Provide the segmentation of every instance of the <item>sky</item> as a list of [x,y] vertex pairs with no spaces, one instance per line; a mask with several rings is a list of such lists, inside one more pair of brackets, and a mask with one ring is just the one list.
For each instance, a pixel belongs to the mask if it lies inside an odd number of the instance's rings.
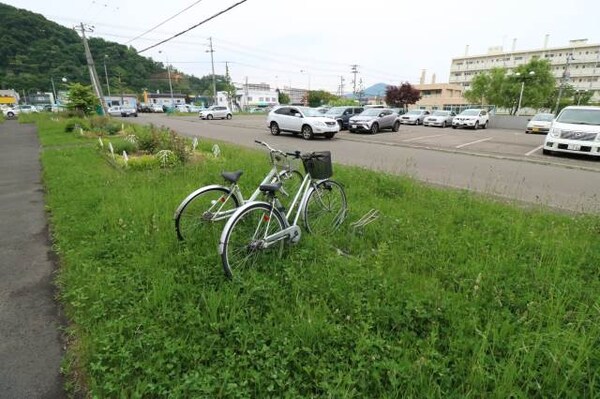
[[457,2],[433,0],[425,3],[388,0],[304,0],[298,3],[287,0],[247,0],[217,17],[165,43],[147,50],[143,50],[186,30],[242,0],[0,0],[6,4],[41,14],[48,19],[70,28],[82,22],[95,27],[90,35],[134,47],[142,55],[172,66],[179,71],[199,77],[212,74],[209,41],[212,37],[215,74],[224,75],[227,62],[233,82],[268,83],[275,87],[290,87],[338,92],[343,78],[344,92],[353,92],[352,65],[357,65],[356,81],[366,88],[376,83],[399,84],[405,81],[418,84],[422,71],[426,70],[426,83],[430,83],[434,73],[438,83],[447,82],[452,58],[463,56],[468,44],[469,55],[486,54],[490,47],[503,46],[505,50],[511,50],[515,38],[517,51],[544,47],[545,34],[549,35],[549,48],[567,45],[569,40],[587,38],[590,43],[600,43],[600,36],[597,21],[600,10],[600,0],[545,1],[533,0],[473,1],[465,0]]

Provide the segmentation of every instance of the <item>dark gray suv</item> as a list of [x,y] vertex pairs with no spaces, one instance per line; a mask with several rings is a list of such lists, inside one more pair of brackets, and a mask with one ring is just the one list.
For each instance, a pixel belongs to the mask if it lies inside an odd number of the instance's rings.
[[336,120],[340,126],[340,130],[347,129],[349,124],[349,120],[350,118],[363,112],[364,108],[362,107],[341,106],[339,107],[334,107],[328,110],[323,116],[329,117]]

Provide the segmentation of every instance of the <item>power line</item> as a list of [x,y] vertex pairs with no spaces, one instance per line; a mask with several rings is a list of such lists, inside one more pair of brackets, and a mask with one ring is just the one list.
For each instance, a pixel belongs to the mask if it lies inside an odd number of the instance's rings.
[[247,1],[248,0],[242,0],[225,9],[204,20],[197,24],[183,31],[176,34],[171,37],[153,45],[142,50],[138,51],[138,54],[150,49],[156,47],[169,41],[188,32],[205,23],[225,13]]
[[185,8],[171,17],[165,20],[164,21],[148,30],[124,43],[125,45],[130,43],[135,40],[149,33],[180,15],[184,12],[188,10],[202,1],[203,0],[197,0],[196,2]]

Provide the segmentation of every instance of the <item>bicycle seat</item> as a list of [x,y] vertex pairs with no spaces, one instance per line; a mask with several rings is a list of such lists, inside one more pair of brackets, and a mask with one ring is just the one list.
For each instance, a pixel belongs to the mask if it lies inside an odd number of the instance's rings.
[[282,184],[281,182],[277,182],[275,183],[259,185],[259,189],[261,192],[270,193],[272,194],[276,192],[281,189]]
[[224,179],[232,183],[237,183],[237,182],[242,174],[243,174],[243,171],[239,170],[240,171],[230,172],[222,172],[221,175]]

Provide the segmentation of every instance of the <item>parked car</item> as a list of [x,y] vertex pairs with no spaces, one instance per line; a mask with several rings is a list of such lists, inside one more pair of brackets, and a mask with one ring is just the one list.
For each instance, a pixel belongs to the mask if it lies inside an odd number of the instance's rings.
[[121,106],[112,106],[108,108],[107,113],[111,116],[121,116]]
[[153,104],[150,106],[151,112],[156,113],[163,113],[164,111],[163,106],[159,104]]
[[548,113],[538,113],[531,118],[528,123],[526,127],[525,134],[535,133],[540,133],[547,134],[554,118],[554,114]]
[[415,109],[409,111],[400,117],[401,123],[405,124],[409,124],[418,125],[422,124],[426,116],[430,115],[430,112],[426,110]]
[[133,107],[126,106],[122,106],[124,107],[121,107],[121,116],[125,117],[129,117],[131,116],[136,117],[138,116],[137,109]]
[[31,105],[18,105],[14,108],[17,109],[21,112],[19,113],[35,113],[39,112],[37,108],[35,106]]
[[294,135],[301,133],[303,138],[310,141],[315,135],[322,135],[329,139],[333,138],[339,130],[339,125],[335,120],[324,116],[315,109],[301,106],[281,106],[271,111],[267,117],[267,125],[272,135],[278,135],[282,132],[290,132]]
[[199,119],[206,119],[211,120],[215,118],[226,119],[232,119],[232,114],[228,107],[224,106],[216,106],[214,105],[204,110],[199,111]]
[[548,155],[558,152],[584,154],[600,157],[600,107],[594,106],[568,106],[563,109],[552,123],[548,133],[545,138],[543,149],[543,154]]
[[5,107],[7,108],[3,108],[2,110],[4,117],[9,118],[9,119],[14,118],[18,116],[20,112],[20,109],[15,107]]
[[323,106],[315,108],[320,114],[324,114],[331,108],[327,106]]
[[468,109],[463,111],[453,119],[452,124],[452,128],[455,129],[458,127],[469,127],[475,129],[481,128],[486,129],[488,125],[489,119],[489,115],[487,110],[481,109]]
[[331,118],[336,120],[340,126],[340,130],[348,129],[349,120],[350,118],[363,112],[365,108],[361,107],[342,106],[340,107],[334,107],[329,109],[324,115]]
[[453,119],[456,115],[456,113],[452,111],[448,111],[438,110],[439,111],[434,111],[432,115],[426,116],[423,121],[423,126],[438,126],[444,128],[447,126],[451,126]]
[[358,115],[350,118],[349,121],[349,131],[353,133],[358,132],[366,132],[374,134],[383,129],[390,129],[395,132],[398,131],[401,123],[398,114],[391,109],[387,108],[368,108]]
[[251,108],[247,111],[250,113],[264,113],[266,110],[266,108],[254,107],[256,108]]

